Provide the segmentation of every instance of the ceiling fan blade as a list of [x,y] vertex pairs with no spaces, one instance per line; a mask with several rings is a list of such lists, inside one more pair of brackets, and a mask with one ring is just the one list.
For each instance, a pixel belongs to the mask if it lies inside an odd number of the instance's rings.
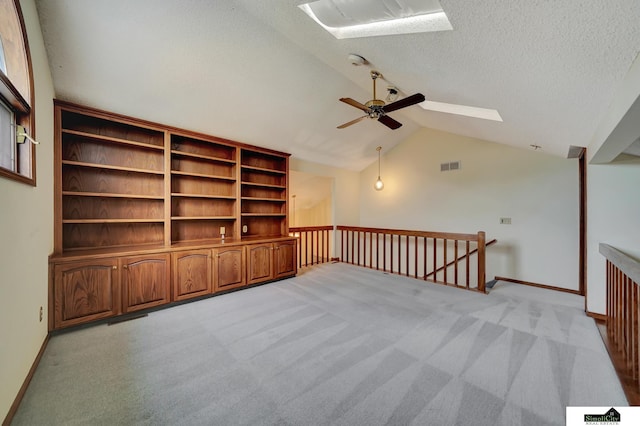
[[349,122],[343,124],[337,127],[338,129],[342,129],[352,125],[364,119],[365,118],[370,117],[367,115],[365,115]]
[[425,101],[425,96],[419,92],[415,94],[407,97],[382,107],[383,111],[386,113],[394,111],[403,108]]
[[381,115],[378,119],[378,121],[393,130],[397,129],[402,126],[402,123],[401,123],[386,115]]
[[340,102],[341,101],[352,106],[357,108],[363,111],[368,113],[370,109],[366,106],[350,98],[340,98]]

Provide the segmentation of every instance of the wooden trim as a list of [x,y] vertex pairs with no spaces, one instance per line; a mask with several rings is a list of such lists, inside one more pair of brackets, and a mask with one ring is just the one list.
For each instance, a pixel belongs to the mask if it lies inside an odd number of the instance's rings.
[[442,239],[478,241],[478,234],[449,233],[443,232],[433,232],[409,230],[392,229],[382,228],[372,228],[352,226],[344,226],[340,225],[335,228],[338,230],[388,234],[406,236],[414,236]]
[[47,334],[35,359],[31,367],[6,416],[1,426],[9,426],[11,423],[16,413],[38,366],[46,348],[48,344],[49,338],[49,334]]
[[624,358],[622,353],[617,350],[612,344],[607,336],[607,325],[600,323],[596,323],[597,327],[600,333],[601,337],[611,359],[628,402],[632,406],[640,406],[640,393],[636,387],[635,380],[627,367],[627,363]]
[[500,281],[512,282],[513,283],[531,286],[541,288],[558,291],[572,294],[581,295],[579,290],[575,290],[542,284],[525,281],[519,280],[503,277],[495,276],[494,279]]
[[607,244],[601,243],[599,245],[599,252],[614,265],[634,282],[640,283],[640,263],[617,249]]
[[606,323],[607,318],[606,314],[601,314],[589,311],[586,311],[586,315],[589,317],[593,318],[596,322],[605,323]]
[[587,222],[587,183],[586,148],[583,148],[578,159],[579,183],[579,272],[579,293],[585,296],[585,311],[587,311],[587,288],[586,284],[587,270],[587,249],[586,244]]

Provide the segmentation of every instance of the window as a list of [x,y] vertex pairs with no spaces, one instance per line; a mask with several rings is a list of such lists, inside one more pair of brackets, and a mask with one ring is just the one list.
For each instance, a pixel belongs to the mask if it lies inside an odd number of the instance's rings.
[[24,143],[18,143],[16,136],[17,126],[21,126],[29,136],[34,137],[35,125],[33,87],[31,63],[25,29],[21,11],[18,0],[0,0],[0,176],[8,178],[36,186],[35,169],[35,146],[29,138],[19,138]]

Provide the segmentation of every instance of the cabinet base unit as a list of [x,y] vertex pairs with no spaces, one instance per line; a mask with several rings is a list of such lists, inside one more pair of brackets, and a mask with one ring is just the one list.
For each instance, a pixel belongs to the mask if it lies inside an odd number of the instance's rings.
[[54,298],[54,328],[62,328],[117,315],[121,313],[121,305],[119,279],[117,272],[117,259],[104,259],[73,262],[55,266],[53,290]]
[[152,255],[129,257],[120,259],[120,265],[122,293],[122,309],[124,313],[131,312],[164,304],[170,302],[170,267],[168,254],[160,254],[158,255]]
[[205,295],[210,293],[212,289],[212,279],[211,250],[191,250],[172,253],[173,285],[173,300],[178,301]]
[[214,287],[215,291],[227,290],[244,286],[246,285],[246,269],[245,267],[246,251],[244,246],[238,246],[236,247],[220,248],[214,249],[214,261],[215,265],[214,269],[216,272],[214,278]]
[[252,239],[250,243],[239,240],[225,240],[189,247],[182,244],[175,247],[140,249],[133,251],[76,252],[59,256],[50,256],[51,286],[50,310],[53,314],[50,320],[50,330],[60,329],[183,301],[208,296],[249,285],[275,280],[295,275],[297,262],[296,239],[292,237]]

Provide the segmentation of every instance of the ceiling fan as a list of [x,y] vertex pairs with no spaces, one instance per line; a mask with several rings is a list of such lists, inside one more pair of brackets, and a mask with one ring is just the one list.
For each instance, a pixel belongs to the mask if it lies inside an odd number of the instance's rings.
[[382,100],[376,99],[376,80],[383,75],[377,71],[371,70],[371,76],[373,83],[373,99],[368,101],[364,105],[350,98],[340,98],[340,101],[359,109],[365,112],[365,115],[356,119],[343,124],[336,128],[342,129],[352,125],[366,118],[376,119],[381,123],[393,130],[397,129],[403,125],[387,115],[390,112],[394,111],[425,101],[425,95],[418,93],[394,102],[387,104]]

